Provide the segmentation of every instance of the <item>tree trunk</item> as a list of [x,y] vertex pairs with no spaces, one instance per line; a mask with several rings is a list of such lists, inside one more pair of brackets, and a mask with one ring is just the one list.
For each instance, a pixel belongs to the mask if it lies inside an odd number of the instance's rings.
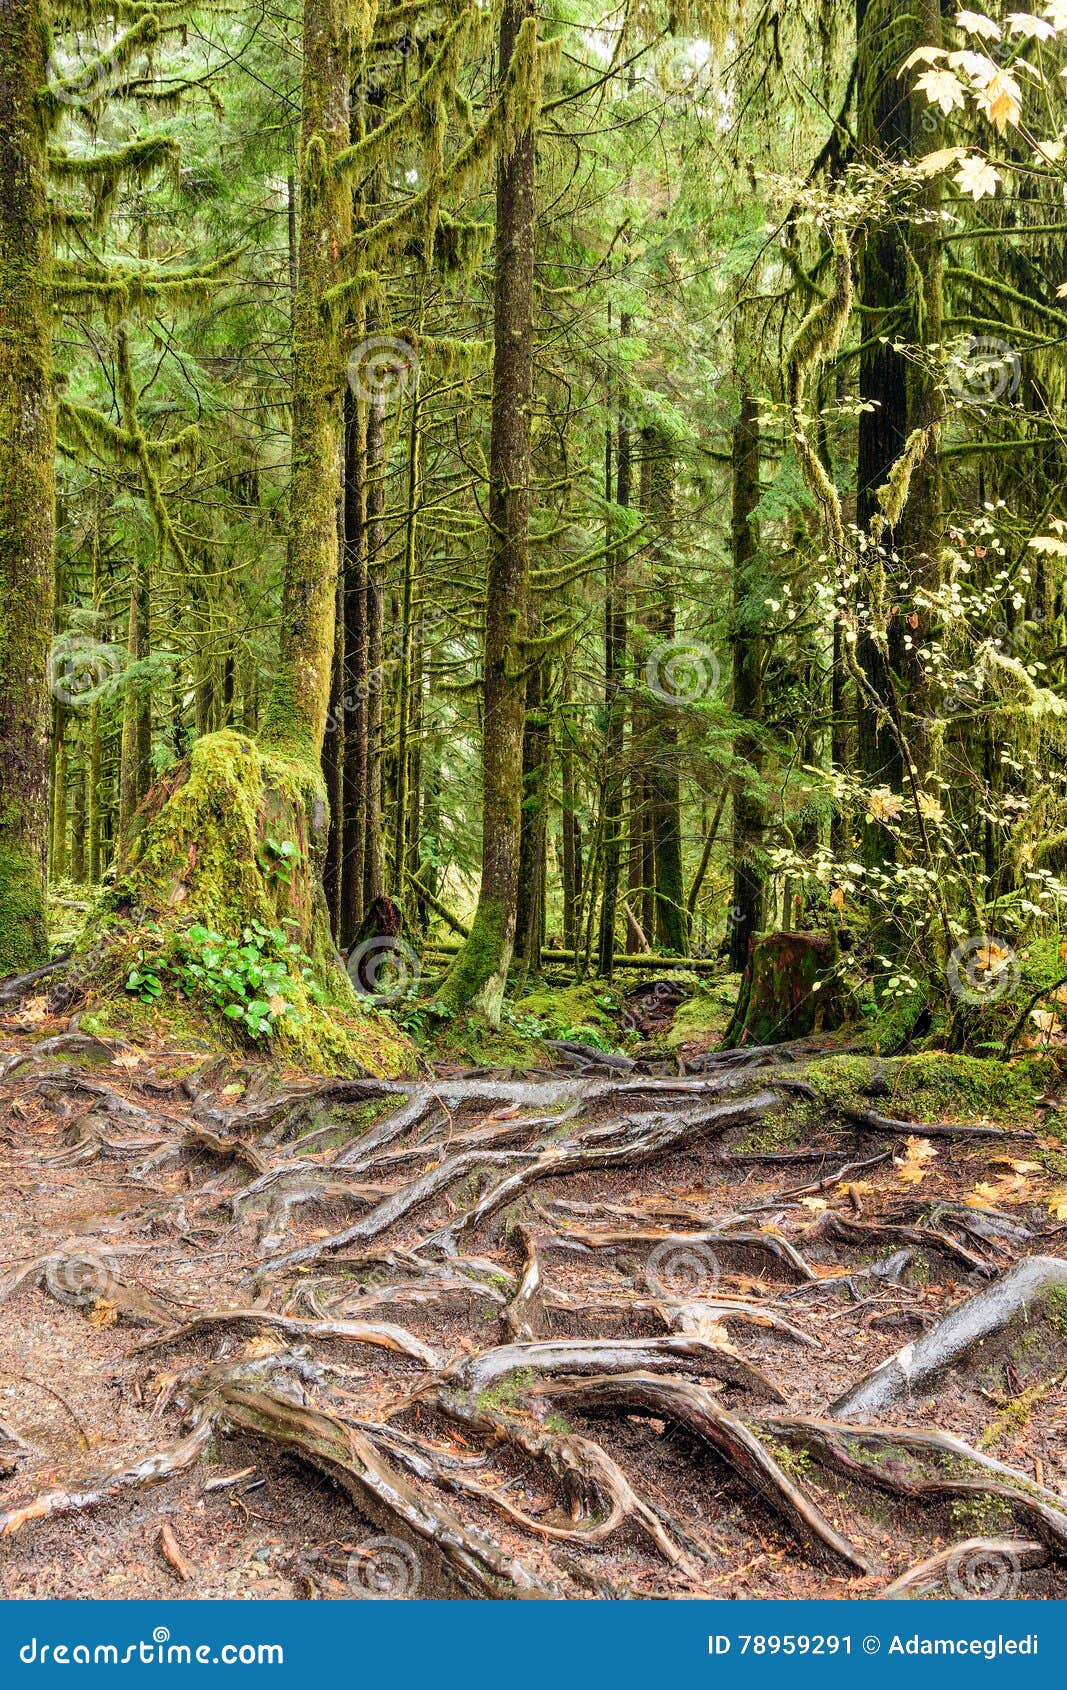
[[384,432],[384,402],[375,394],[368,403],[366,447],[367,558],[366,635],[367,665],[367,733],[363,911],[367,912],[385,893],[383,830],[383,772],[384,602],[386,475]]
[[341,478],[344,364],[339,331],[323,304],[327,288],[341,281],[352,225],[351,188],[343,173],[332,169],[335,158],[349,143],[349,82],[351,71],[351,23],[348,9],[329,0],[304,0],[299,259],[293,314],[292,468],[289,530],[282,596],[280,647],[272,692],[262,732],[263,744],[318,767],[327,717],[333,652],[338,550],[337,501]]
[[0,768],[0,976],[30,969],[48,960],[44,886],[49,792],[49,653],[52,631],[55,425],[49,295],[51,264],[47,176],[47,139],[38,96],[46,80],[47,33],[44,8],[37,0],[6,0],[0,16],[0,432],[4,447],[4,472],[0,479]]
[[739,767],[733,779],[733,903],[729,933],[729,964],[735,972],[745,968],[753,937],[763,927],[766,872],[763,859],[765,810],[762,787],[763,747],[762,743],[764,646],[760,631],[764,613],[759,593],[759,530],[754,515],[760,494],[760,443],[757,405],[753,396],[744,394],[732,444],[732,526],[734,621],[732,637],[733,661],[733,712],[747,724],[734,741],[734,755]]
[[[609,979],[612,975],[623,834],[625,703],[624,689],[627,636],[626,579],[625,558],[622,544],[612,545],[606,564],[606,591],[604,615],[605,759],[604,793],[603,889],[597,949],[599,974]],[[631,431],[626,420],[619,418],[615,502],[621,508],[629,508],[631,487]],[[621,331],[625,337],[631,328],[629,318],[623,317]]]
[[342,694],[344,725],[344,752],[342,785],[341,850],[338,940],[345,949],[352,943],[363,919],[367,812],[368,759],[368,595],[365,463],[365,443],[358,399],[350,391],[346,396],[344,512],[344,668]]
[[[533,368],[533,289],[535,210],[535,132],[531,124],[498,163],[494,309],[494,353],[489,492],[490,547],[487,573],[483,694],[483,812],[481,885],[471,931],[442,988],[442,998],[454,1008],[475,1005],[495,1025],[499,1020],[514,942],[519,860],[525,684],[523,667],[528,585],[528,536]],[[505,0],[500,23],[499,78],[503,80],[524,21],[534,17],[534,0]]]
[[727,1046],[772,1044],[806,1036],[817,1031],[831,1031],[846,1020],[846,999],[836,980],[836,961],[833,939],[827,934],[778,932],[755,937],[731,1024],[724,1039]]
[[[119,790],[119,830],[121,839],[126,837],[133,817],[148,788],[150,780],[150,691],[142,678],[127,682],[123,698]],[[149,587],[147,562],[135,547],[131,570],[127,641],[128,660],[134,664],[141,664],[149,656]]]
[[652,851],[656,939],[663,949],[685,955],[688,940],[681,853],[681,817],[677,706],[665,681],[675,634],[674,573],[669,551],[674,517],[674,467],[671,441],[660,429],[644,429],[640,501],[652,524],[655,604],[651,630],[653,639],[652,660],[660,677],[650,701],[646,785],[648,800],[647,811]]

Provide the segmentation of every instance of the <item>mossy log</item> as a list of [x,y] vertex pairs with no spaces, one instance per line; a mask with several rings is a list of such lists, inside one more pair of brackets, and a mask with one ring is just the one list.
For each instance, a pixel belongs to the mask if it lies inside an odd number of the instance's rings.
[[[308,958],[312,978],[322,993],[321,1004],[294,969],[294,1011],[271,1039],[287,1060],[316,1071],[394,1075],[414,1071],[414,1053],[400,1029],[358,1000],[332,941],[320,874],[327,813],[319,768],[264,750],[242,734],[228,730],[199,739],[189,757],[154,785],[136,813],[121,851],[114,884],[91,914],[79,946],[79,987],[121,1002],[128,970],[141,955],[164,958],[177,937],[197,923],[225,937],[239,937],[255,923],[284,931]],[[194,1017],[207,1004],[188,1004]]]
[[742,979],[734,1015],[725,1037],[726,1047],[777,1044],[841,1026],[847,1018],[846,996],[837,977],[837,953],[832,937],[824,932],[777,932],[754,937]]

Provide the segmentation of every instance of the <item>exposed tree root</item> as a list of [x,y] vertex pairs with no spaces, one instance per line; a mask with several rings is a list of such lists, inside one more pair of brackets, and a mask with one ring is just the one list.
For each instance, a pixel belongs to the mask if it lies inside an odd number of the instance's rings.
[[988,1594],[992,1597],[1015,1593],[1005,1589],[1004,1573],[1045,1566],[1050,1556],[1044,1544],[1031,1540],[980,1537],[969,1539],[939,1551],[909,1568],[880,1592],[881,1600],[911,1598],[943,1590],[948,1579],[948,1594],[965,1596],[987,1594],[981,1588],[982,1569],[986,1566],[994,1578]]
[[592,1410],[606,1407],[661,1416],[684,1428],[714,1450],[792,1527],[807,1547],[825,1552],[865,1575],[871,1571],[870,1564],[826,1518],[787,1475],[745,1423],[722,1410],[704,1386],[680,1379],[637,1372],[614,1377],[599,1375],[591,1379],[556,1379],[546,1390],[555,1399],[568,1400]]
[[31,1522],[79,1512],[94,1507],[125,1489],[161,1481],[187,1468],[197,1460],[210,1440],[212,1428],[207,1417],[202,1415],[187,1436],[171,1447],[156,1451],[121,1469],[85,1482],[84,1488],[54,1489],[24,1504],[0,1513],[0,1538],[12,1535]]
[[276,1331],[288,1339],[311,1339],[384,1348],[415,1359],[429,1370],[440,1371],[444,1361],[430,1346],[403,1328],[392,1324],[332,1319],[298,1320],[265,1310],[219,1309],[204,1311],[191,1320],[146,1342],[141,1348],[149,1351],[172,1346],[213,1327],[268,1329]]
[[211,1380],[210,1413],[214,1422],[267,1439],[286,1448],[335,1479],[369,1517],[386,1530],[399,1533],[427,1559],[427,1579],[414,1572],[411,1580],[423,1595],[454,1594],[497,1598],[521,1595],[543,1599],[560,1596],[560,1588],[537,1577],[484,1533],[473,1530],[445,1505],[430,1501],[380,1454],[367,1434],[322,1410],[298,1404],[267,1389],[257,1389],[237,1378],[228,1381],[215,1375]]
[[1067,1262],[1051,1257],[1026,1257],[986,1289],[957,1305],[930,1331],[892,1357],[832,1404],[831,1412],[838,1417],[877,1414],[924,1387],[964,1359],[975,1348],[1006,1329],[1014,1320],[1039,1312],[1041,1303],[1055,1292],[1062,1295],[1067,1287]]

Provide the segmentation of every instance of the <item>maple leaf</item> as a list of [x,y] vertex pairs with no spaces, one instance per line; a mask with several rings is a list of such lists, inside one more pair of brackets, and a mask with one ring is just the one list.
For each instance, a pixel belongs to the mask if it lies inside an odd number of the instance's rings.
[[951,70],[934,69],[923,73],[917,80],[916,88],[925,94],[929,104],[938,106],[945,115],[949,115],[955,108],[965,106],[965,91],[963,85]]
[[1010,13],[1005,16],[1012,34],[1021,35],[1029,39],[1047,40],[1056,34],[1056,27],[1051,21],[1028,13]]
[[894,1163],[899,1177],[905,1184],[917,1184],[923,1179],[928,1171],[926,1164],[937,1156],[937,1152],[929,1140],[918,1136],[909,1136],[905,1142],[905,1154],[900,1158],[894,1158]]
[[970,33],[985,39],[1000,39],[1002,33],[998,24],[986,15],[967,10],[956,13],[955,21],[958,26]]
[[1067,1189],[1052,1194],[1048,1203],[1049,1212],[1057,1220],[1067,1219]]
[[961,162],[954,181],[962,193],[970,194],[976,203],[986,195],[994,195],[1001,179],[998,173],[987,160],[978,155],[970,155]]
[[945,49],[928,46],[921,46],[913,51],[901,66],[901,75],[919,63],[935,64],[938,60],[945,57]]
[[1013,78],[1000,71],[986,84],[978,100],[987,117],[1001,135],[1006,127],[1017,123],[1021,110],[1021,91]]
[[940,802],[930,794],[920,789],[917,795],[918,807],[923,817],[939,825],[944,820],[944,811]]
[[820,1213],[826,1210],[829,1206],[826,1199],[818,1196],[807,1196],[800,1199],[800,1204],[814,1213]]
[[936,150],[924,155],[917,160],[917,168],[923,176],[932,177],[968,156],[968,149],[964,147],[951,147]]
[[830,893],[829,902],[831,907],[837,910],[843,909],[845,904],[845,893],[842,887],[834,887]]
[[881,787],[872,790],[868,796],[868,812],[874,820],[885,821],[899,817],[902,812],[902,798],[888,787]]

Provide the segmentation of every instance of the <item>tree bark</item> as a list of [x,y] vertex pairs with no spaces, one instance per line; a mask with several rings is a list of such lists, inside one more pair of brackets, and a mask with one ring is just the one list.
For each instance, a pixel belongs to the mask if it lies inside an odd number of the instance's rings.
[[765,806],[761,789],[763,758],[762,732],[764,643],[761,636],[762,606],[758,600],[759,530],[754,515],[760,494],[760,442],[757,403],[750,394],[744,394],[732,441],[732,518],[731,529],[733,564],[733,712],[747,723],[735,740],[734,755],[739,767],[733,778],[733,903],[729,934],[729,963],[732,970],[741,971],[748,961],[752,939],[763,927],[766,872],[763,861]]
[[332,163],[349,143],[349,88],[352,30],[349,8],[337,0],[304,0],[301,129],[299,262],[293,309],[292,469],[289,531],[283,585],[279,657],[262,735],[264,745],[318,766],[327,718],[333,650],[338,550],[337,500],[341,477],[344,366],[339,329],[322,305],[327,289],[341,280],[352,226],[351,185]]
[[[442,998],[453,1007],[476,1006],[495,1025],[499,1020],[514,943],[519,864],[525,688],[524,663],[528,586],[529,541],[528,537],[533,371],[533,300],[536,149],[532,124],[498,162],[494,308],[494,353],[489,496],[490,546],[487,575],[484,647],[482,768],[483,772],[482,870],[478,902],[470,933],[443,986]],[[533,0],[505,0],[500,22],[499,77],[503,82],[522,25],[535,16]]]
[[38,97],[46,78],[47,32],[45,12],[39,0],[6,0],[0,18],[0,431],[5,457],[0,491],[0,976],[33,968],[49,960],[44,887],[49,792],[49,653],[52,634],[55,424],[49,295],[51,263],[47,176],[47,137]]
[[[652,852],[656,939],[663,948],[684,955],[688,944],[681,851],[681,814],[677,706],[671,697],[653,695],[649,708],[648,756],[646,778],[647,812]],[[641,481],[641,507],[650,519],[653,532],[654,610],[650,631],[654,642],[653,651],[664,654],[658,666],[662,671],[675,637],[674,573],[669,551],[674,517],[674,470],[672,444],[661,429],[644,429]]]

